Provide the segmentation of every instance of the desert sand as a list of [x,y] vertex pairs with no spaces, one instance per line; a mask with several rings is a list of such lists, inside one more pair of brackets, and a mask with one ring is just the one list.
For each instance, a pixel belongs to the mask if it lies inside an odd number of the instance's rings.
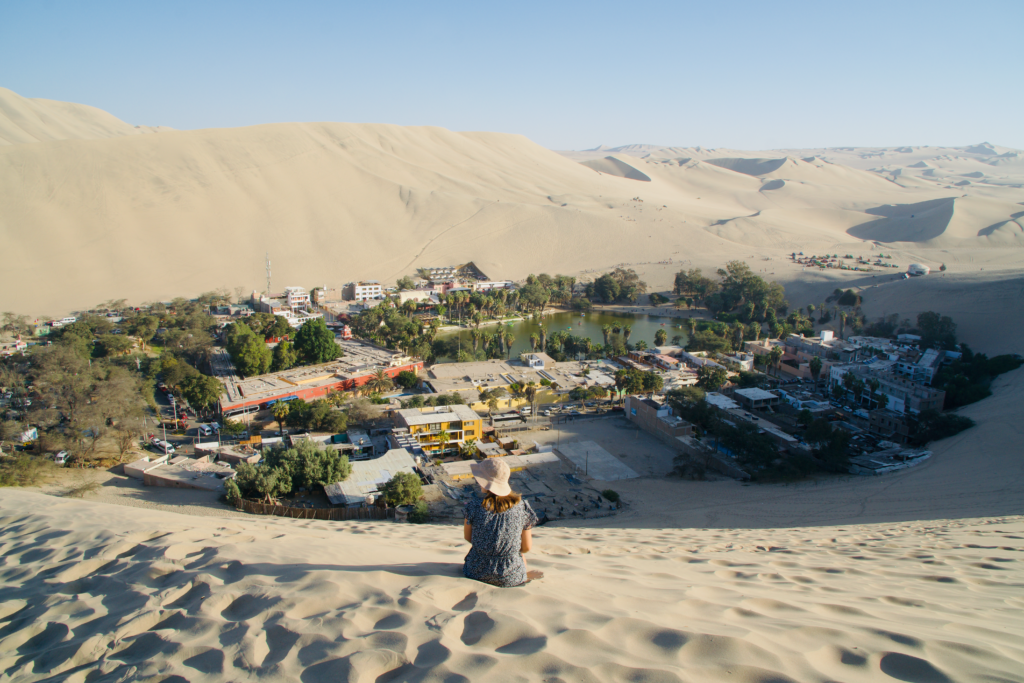
[[547,575],[523,588],[496,589],[459,576],[466,549],[457,527],[197,518],[7,491],[0,500],[0,670],[5,680],[159,680],[420,681],[515,680],[580,681],[1021,681],[1023,668],[1024,519],[1018,517],[774,530],[653,530],[540,528],[536,533],[538,551],[528,561]]
[[362,522],[336,523],[243,516],[186,491],[153,489],[142,500],[128,492],[102,492],[85,501],[8,488],[0,494],[0,672],[4,680],[124,681],[151,678],[197,681],[257,679],[276,681],[464,680],[825,682],[829,681],[992,682],[1024,680],[1024,462],[1020,457],[1019,405],[1024,369],[1000,378],[993,397],[965,409],[979,426],[934,446],[932,463],[892,475],[787,486],[655,479],[614,483],[629,503],[626,513],[587,526],[556,523],[537,529],[529,564],[546,575],[522,588],[498,589],[461,578],[461,560],[468,549],[457,526]]
[[273,287],[339,285],[358,278],[392,281],[421,267],[474,261],[490,276],[517,279],[540,272],[588,275],[628,262],[657,290],[667,290],[679,267],[716,268],[737,257],[786,285],[794,306],[820,302],[836,287],[879,285],[894,278],[892,270],[872,276],[845,272],[808,272],[785,261],[789,253],[890,254],[904,268],[913,261],[949,269],[908,285],[881,287],[865,300],[868,315],[898,312],[907,318],[937,305],[958,321],[973,316],[966,340],[984,349],[987,329],[1024,330],[1023,316],[1008,313],[1007,291],[1020,292],[1024,252],[1024,158],[1020,152],[988,144],[946,147],[747,151],[634,145],[622,148],[556,153],[515,134],[452,132],[441,128],[339,123],[279,123],[242,128],[181,131],[136,128],[92,107],[25,98],[0,89],[0,149],[0,228],[6,259],[0,278],[0,308],[40,317],[61,315],[119,297],[137,303],[221,289],[265,290],[265,253],[273,262]]

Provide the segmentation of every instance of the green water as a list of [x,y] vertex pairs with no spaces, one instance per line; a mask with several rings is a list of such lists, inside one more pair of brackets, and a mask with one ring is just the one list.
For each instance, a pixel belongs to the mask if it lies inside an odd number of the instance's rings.
[[[671,345],[673,336],[679,335],[684,346],[688,338],[688,323],[685,317],[681,318],[640,314],[593,312],[584,314],[561,312],[547,315],[539,321],[532,319],[503,324],[511,329],[515,337],[512,347],[511,358],[517,358],[519,353],[531,351],[530,336],[539,332],[541,326],[546,327],[549,339],[555,332],[566,330],[574,336],[589,337],[598,347],[604,344],[602,329],[604,325],[631,325],[629,343],[634,345],[641,340],[647,343],[648,348],[653,348],[656,330],[664,329],[667,335],[667,343]],[[472,350],[472,340],[468,330],[441,332],[440,338],[454,338],[460,334],[463,346]],[[495,332],[500,326],[496,324],[481,325],[480,331]]]

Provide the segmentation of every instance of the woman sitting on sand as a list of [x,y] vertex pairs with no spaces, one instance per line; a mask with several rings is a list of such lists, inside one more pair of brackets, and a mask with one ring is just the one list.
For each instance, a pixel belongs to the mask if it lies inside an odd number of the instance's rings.
[[465,505],[464,538],[473,545],[465,559],[464,575],[468,578],[503,587],[519,586],[531,579],[541,578],[542,572],[527,571],[523,554],[532,549],[532,529],[538,522],[538,518],[528,503],[509,486],[510,468],[501,459],[488,459],[471,465],[471,471],[484,494],[483,500],[473,499]]

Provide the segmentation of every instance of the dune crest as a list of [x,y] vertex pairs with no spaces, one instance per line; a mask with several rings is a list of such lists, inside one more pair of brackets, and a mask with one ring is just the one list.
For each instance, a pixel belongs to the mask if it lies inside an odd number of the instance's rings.
[[25,98],[7,89],[0,87],[0,145],[9,145],[70,139],[99,139],[169,130],[165,127],[133,126],[100,109],[86,105],[42,99]]
[[628,164],[612,156],[609,156],[602,159],[580,162],[585,166],[605,174],[646,182],[650,182],[650,177]]

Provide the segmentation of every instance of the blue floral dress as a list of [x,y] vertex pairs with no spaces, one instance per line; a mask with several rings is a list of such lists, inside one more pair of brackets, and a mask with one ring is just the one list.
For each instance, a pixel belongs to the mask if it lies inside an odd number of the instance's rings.
[[520,552],[522,532],[537,525],[539,519],[527,501],[523,500],[504,512],[497,515],[483,507],[481,499],[473,499],[466,503],[464,511],[465,519],[472,525],[472,547],[465,558],[464,575],[468,578],[501,587],[512,587],[521,585],[526,582],[526,566]]

